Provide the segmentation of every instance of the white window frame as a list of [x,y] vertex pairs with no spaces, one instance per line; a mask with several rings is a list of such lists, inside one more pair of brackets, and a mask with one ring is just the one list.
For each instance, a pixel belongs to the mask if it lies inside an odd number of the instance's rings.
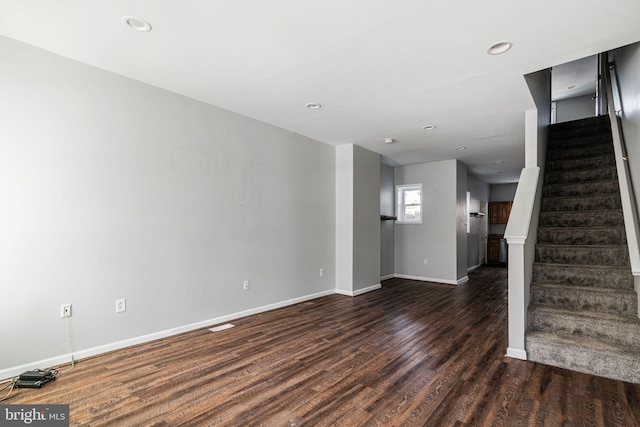
[[[422,224],[422,218],[424,213],[422,208],[423,206],[423,202],[422,183],[416,184],[396,185],[396,218],[397,216],[396,224]],[[404,193],[410,191],[414,191],[418,190],[420,194],[420,202],[413,205],[420,206],[420,218],[404,218],[405,208],[405,200]]]

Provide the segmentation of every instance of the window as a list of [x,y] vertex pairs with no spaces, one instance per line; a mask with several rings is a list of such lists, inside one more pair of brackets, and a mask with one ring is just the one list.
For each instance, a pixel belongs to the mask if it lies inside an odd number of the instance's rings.
[[396,188],[397,218],[397,223],[402,224],[421,224],[422,222],[421,202],[422,184],[414,184],[410,185],[397,185]]

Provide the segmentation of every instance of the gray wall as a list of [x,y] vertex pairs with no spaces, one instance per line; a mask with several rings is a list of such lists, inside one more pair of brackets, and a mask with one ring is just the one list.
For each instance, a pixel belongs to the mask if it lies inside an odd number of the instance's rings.
[[640,78],[640,43],[635,43],[613,51],[612,56],[615,63],[620,86],[622,93],[622,127],[625,144],[629,157],[630,176],[634,187],[634,195],[637,203],[640,199]]
[[[469,217],[470,225],[470,232],[467,236],[467,268],[475,267],[480,264],[480,246],[481,218],[473,218]],[[480,202],[483,201],[488,203],[489,199],[490,185],[473,175],[469,174],[467,177],[467,189],[470,193],[470,212],[479,212],[480,208]]]
[[[380,273],[381,277],[389,276],[395,274],[394,263],[394,236],[395,222],[391,220],[380,221],[380,235],[381,239],[380,248],[380,264],[381,268]],[[395,198],[394,169],[387,165],[380,163],[380,214],[384,215],[395,216]]]
[[379,212],[380,206],[380,155],[358,146],[354,146],[354,264],[354,285],[352,289],[356,292],[380,284],[380,216]]
[[456,258],[457,272],[456,279],[459,280],[467,277],[467,271],[468,261],[467,257],[468,253],[467,242],[468,238],[467,233],[467,225],[469,218],[467,207],[467,199],[466,195],[467,189],[467,166],[457,160],[456,165],[456,197],[457,213],[456,240]]
[[595,94],[593,95],[588,95],[560,100],[556,102],[556,122],[559,123],[595,116],[595,110],[596,104],[593,98]]
[[[3,119],[0,128],[0,282],[3,286],[0,301],[0,372],[16,366],[55,358],[69,352],[66,320],[58,318],[61,303],[73,303],[72,327],[76,351],[102,346],[272,304],[334,291],[335,287],[335,148],[316,141],[4,38],[0,36],[0,115]],[[115,298],[127,298],[127,312],[115,314]],[[379,204],[377,198],[371,208],[377,219]],[[243,291],[243,280],[250,280],[251,290]]]
[[380,285],[380,155],[352,144],[336,147],[336,165],[337,169],[336,188],[336,263],[337,267],[336,288],[342,293],[352,295],[364,290],[369,290]]
[[[397,275],[429,279],[450,283],[456,283],[458,279],[458,239],[457,234],[459,222],[457,190],[458,164],[456,160],[443,161],[395,167],[395,185],[422,183],[423,199],[423,224],[395,224],[395,271]],[[464,261],[466,267],[466,248]],[[423,263],[427,258],[427,264]]]

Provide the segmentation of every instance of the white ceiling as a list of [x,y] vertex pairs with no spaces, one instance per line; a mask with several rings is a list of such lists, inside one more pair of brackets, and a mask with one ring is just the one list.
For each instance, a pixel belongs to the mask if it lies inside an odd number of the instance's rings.
[[[534,108],[522,75],[640,40],[639,0],[547,0],[525,1],[500,0],[455,2],[420,0],[389,1],[385,0],[136,0],[0,0],[0,34],[14,39],[314,138],[331,145],[354,143],[382,154],[391,166],[456,158],[467,164],[471,171],[491,183],[514,182],[524,164],[524,111]],[[154,30],[148,33],[137,33],[120,22],[123,15],[137,16],[150,22]],[[512,40],[514,47],[502,56],[486,55],[487,46],[501,40]],[[309,101],[323,104],[319,111],[304,108]],[[396,144],[384,145],[384,138],[395,138]],[[437,130],[425,131],[422,126],[436,124]]]

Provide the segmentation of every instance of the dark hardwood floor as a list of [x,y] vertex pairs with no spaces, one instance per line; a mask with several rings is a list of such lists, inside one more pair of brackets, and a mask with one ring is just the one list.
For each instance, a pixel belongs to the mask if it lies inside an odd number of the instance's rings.
[[71,424],[97,426],[177,425],[298,426],[623,426],[640,426],[640,385],[624,383],[505,357],[507,342],[507,269],[486,267],[470,274],[470,281],[458,287],[399,279],[384,281],[382,289],[353,298],[334,295],[234,321],[235,328],[213,333],[203,329],[80,361],[72,370],[62,366],[57,380],[41,390],[21,389],[19,394],[4,403],[69,403]]

